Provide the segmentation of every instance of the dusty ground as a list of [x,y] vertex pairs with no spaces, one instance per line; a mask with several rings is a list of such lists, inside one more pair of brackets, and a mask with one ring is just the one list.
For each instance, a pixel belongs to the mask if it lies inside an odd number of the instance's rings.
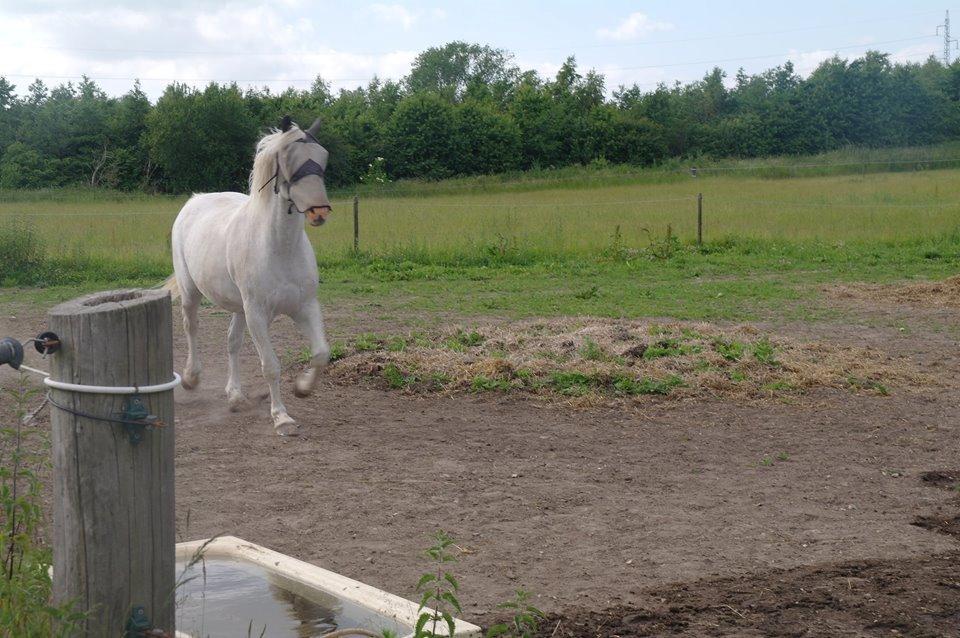
[[[957,490],[922,479],[930,470],[948,473],[960,464],[960,390],[954,381],[960,372],[955,313],[853,299],[843,300],[854,319],[831,325],[763,326],[826,341],[887,350],[950,382],[936,392],[896,392],[887,398],[824,388],[787,401],[655,400],[638,407],[580,409],[504,395],[410,396],[362,385],[345,387],[326,380],[313,398],[297,399],[291,394],[294,365],[285,373],[286,404],[305,432],[299,439],[279,439],[271,431],[266,400],[244,413],[230,414],[224,401],[226,316],[207,309],[203,317],[205,372],[200,391],[177,393],[177,494],[179,535],[186,540],[230,533],[408,597],[425,564],[420,553],[437,527],[449,530],[464,551],[457,567],[467,619],[486,624],[496,617],[493,607],[520,586],[535,592],[534,602],[552,615],[543,636],[736,635],[949,635],[960,623],[960,565],[956,538],[945,532],[960,509]],[[3,309],[0,334],[26,335],[42,326],[42,309]],[[331,313],[328,323],[338,337],[371,330],[366,316],[345,310]],[[245,381],[251,395],[264,389],[249,339],[245,346]],[[288,321],[273,327],[278,350],[303,344]]]

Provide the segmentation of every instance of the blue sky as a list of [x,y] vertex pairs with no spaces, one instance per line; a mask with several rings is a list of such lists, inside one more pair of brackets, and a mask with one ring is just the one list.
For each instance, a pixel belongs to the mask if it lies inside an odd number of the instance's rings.
[[201,86],[210,80],[233,81],[281,90],[290,85],[305,88],[318,73],[331,80],[335,89],[356,86],[374,76],[398,78],[405,74],[418,51],[456,39],[493,45],[513,52],[517,65],[551,76],[568,55],[574,55],[582,69],[595,68],[607,77],[609,89],[636,83],[651,88],[659,81],[691,81],[718,65],[732,77],[740,66],[753,73],[792,59],[803,74],[834,53],[853,58],[871,47],[890,52],[898,61],[919,61],[930,54],[942,55],[943,41],[934,34],[948,8],[956,20],[954,32],[960,36],[960,8],[934,2],[881,0],[849,2],[668,2],[664,1],[550,2],[434,2],[417,0],[340,2],[318,0],[125,2],[35,0],[31,2],[0,0],[0,71],[22,91],[37,76],[52,86],[87,73],[111,94],[123,94],[137,77],[153,99],[173,79]]

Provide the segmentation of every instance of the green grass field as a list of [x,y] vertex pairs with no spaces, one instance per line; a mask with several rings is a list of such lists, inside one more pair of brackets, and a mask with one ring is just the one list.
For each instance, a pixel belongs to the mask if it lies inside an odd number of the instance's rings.
[[[423,311],[516,316],[571,314],[747,319],[776,315],[809,318],[824,313],[811,303],[820,284],[841,281],[892,281],[915,278],[940,278],[960,272],[960,190],[959,145],[932,148],[842,152],[815,158],[781,158],[707,165],[696,178],[675,166],[648,170],[625,167],[589,167],[459,179],[432,183],[404,182],[360,190],[360,254],[352,254],[352,193],[334,193],[334,214],[327,226],[307,230],[317,251],[326,301],[345,300],[389,312]],[[80,288],[154,284],[170,273],[169,229],[185,197],[77,190],[0,192],[0,287],[34,286],[27,295],[38,300],[71,296]],[[695,246],[697,193],[703,193],[704,246]],[[0,301],[25,294],[0,291]],[[18,263],[21,255],[33,253],[33,263]]]
[[[775,239],[789,241],[895,241],[928,238],[960,227],[960,168],[939,168],[952,153],[960,157],[960,148],[938,147],[937,152],[916,150],[861,152],[860,164],[846,155],[719,164],[701,170],[698,177],[677,169],[586,168],[471,179],[432,183],[399,183],[380,190],[366,189],[360,194],[361,248],[367,255],[448,261],[477,255],[485,251],[511,251],[552,259],[590,256],[611,247],[640,248],[670,228],[684,242],[696,238],[697,194],[704,197],[704,236],[707,241],[734,239]],[[84,256],[136,261],[168,259],[170,225],[186,198],[70,190],[51,192],[0,193],[0,223],[18,220],[38,230],[50,256]],[[322,261],[337,259],[352,249],[352,193],[334,195],[334,215],[325,227],[308,231]],[[940,163],[884,163],[885,156],[942,158]],[[833,162],[831,169],[804,165]],[[900,172],[874,172],[894,168]]]

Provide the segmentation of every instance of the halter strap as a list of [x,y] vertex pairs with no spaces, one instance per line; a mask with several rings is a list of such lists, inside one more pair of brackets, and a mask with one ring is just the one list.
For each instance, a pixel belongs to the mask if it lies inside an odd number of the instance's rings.
[[[291,184],[309,175],[316,175],[323,179],[325,174],[324,168],[318,163],[312,159],[308,158],[297,170],[287,182]],[[279,182],[280,164],[279,153],[276,154],[275,161],[275,171],[272,177],[262,184],[258,190],[259,193],[272,181],[274,185],[273,189],[275,194],[279,194]],[[304,131],[304,137],[295,141],[301,143],[312,143],[320,145],[319,141],[308,131]],[[293,214],[291,208],[302,214],[306,214],[300,210],[289,196],[287,214]]]

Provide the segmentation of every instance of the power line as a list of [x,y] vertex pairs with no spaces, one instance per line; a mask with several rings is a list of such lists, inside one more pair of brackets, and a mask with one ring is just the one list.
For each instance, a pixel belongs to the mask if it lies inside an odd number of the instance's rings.
[[[599,48],[628,47],[667,44],[685,43],[723,39],[735,39],[760,36],[775,35],[818,30],[896,20],[901,20],[905,18],[930,15],[939,11],[937,10],[927,11],[888,17],[822,25],[735,34],[712,35],[673,39],[657,40],[648,40],[640,42],[626,43],[587,45],[580,45],[580,48],[594,49]],[[535,49],[517,49],[517,51],[525,51],[529,52],[536,51],[565,50],[565,47],[547,47]]]
[[[688,66],[720,64],[722,63],[797,56],[826,51],[836,51],[858,49],[869,49],[875,46],[928,39],[937,36],[926,35],[875,42],[867,44],[856,44],[825,48],[812,51],[797,51],[722,59],[623,67],[607,67],[602,70],[606,73],[616,71],[639,70]],[[268,83],[308,84],[314,82],[316,78],[305,79],[297,78],[247,79],[201,78],[158,78],[111,76],[85,76],[89,79],[100,81],[125,81],[194,82],[207,82],[249,84]],[[11,73],[0,73],[0,77],[44,78],[62,80],[82,79],[85,75],[62,75]],[[320,76],[324,81],[332,83],[372,81],[376,76],[364,78],[324,78]]]
[[[378,56],[398,52],[393,51],[358,52],[354,51],[339,52],[335,51],[320,52],[304,51],[229,51],[113,48],[105,47],[71,47],[31,44],[17,49],[32,49],[105,53],[145,54],[176,56],[243,57],[257,56],[306,57],[316,57],[338,53],[357,56]],[[926,11],[849,22],[815,25],[783,29],[731,34],[716,34],[681,38],[586,45],[581,44],[576,48],[591,49],[620,48],[694,42],[785,34],[820,30],[864,24],[869,24],[929,15],[938,11],[930,10]],[[571,46],[549,47],[526,48],[502,47],[514,52],[528,52],[570,50]]]
[[715,64],[729,62],[743,61],[795,56],[826,51],[836,51],[862,48],[869,49],[874,46],[928,39],[935,36],[927,35],[876,42],[868,44],[859,44],[836,47],[827,47],[813,51],[780,53],[713,60],[707,60],[692,62],[673,63],[625,67],[614,67],[605,69],[609,71],[636,70],[697,65],[704,64]]

